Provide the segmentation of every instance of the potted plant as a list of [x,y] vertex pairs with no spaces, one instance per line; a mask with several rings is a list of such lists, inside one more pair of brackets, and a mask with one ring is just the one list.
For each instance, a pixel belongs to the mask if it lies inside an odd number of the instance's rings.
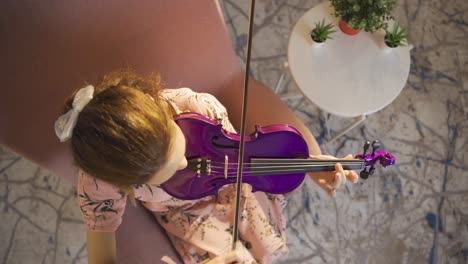
[[328,39],[332,39],[330,35],[335,32],[337,31],[331,29],[333,29],[333,24],[329,23],[330,24],[325,24],[325,20],[324,18],[321,22],[315,23],[315,28],[311,31],[310,35],[316,46],[320,46],[322,44]]
[[387,31],[389,30],[385,29],[385,33],[384,42],[385,46],[390,48],[394,48],[405,45],[406,40],[407,38],[406,29],[401,27],[399,27],[397,23],[394,23],[392,31]]
[[361,30],[370,32],[374,32],[382,28],[386,28],[388,20],[393,18],[391,13],[395,6],[397,0],[330,0],[333,7],[335,16],[341,18],[339,25],[340,29],[346,34],[353,35],[357,34]]

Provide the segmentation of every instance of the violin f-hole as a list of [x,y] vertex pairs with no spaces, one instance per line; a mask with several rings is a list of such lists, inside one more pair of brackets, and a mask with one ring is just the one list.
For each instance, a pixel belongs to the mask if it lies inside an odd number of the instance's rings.
[[230,145],[226,145],[218,144],[216,141],[220,138],[217,136],[213,136],[211,139],[211,144],[215,146],[216,147],[223,149],[237,149],[240,147],[233,145],[235,146]]

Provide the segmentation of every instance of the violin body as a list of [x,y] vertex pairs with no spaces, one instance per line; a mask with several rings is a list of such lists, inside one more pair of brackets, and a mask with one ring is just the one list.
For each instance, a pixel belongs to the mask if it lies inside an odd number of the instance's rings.
[[[210,195],[215,195],[223,185],[236,183],[240,136],[239,134],[225,132],[220,122],[195,113],[183,113],[175,118],[175,121],[184,133],[186,140],[186,157],[189,163],[188,167],[178,172],[161,186],[165,191],[176,198],[188,200],[197,199]],[[258,126],[253,134],[245,137],[244,154],[244,164],[247,164],[243,172],[242,182],[250,184],[253,191],[261,191],[276,194],[291,192],[301,184],[305,176],[305,172],[289,172],[285,174],[261,175],[251,172],[249,164],[253,164],[255,160],[264,158],[269,159],[294,159],[298,158],[305,159],[309,157],[308,146],[299,132],[293,127],[286,125],[273,125],[264,127]]]
[[[242,183],[249,183],[252,187],[252,191],[260,191],[275,194],[281,194],[289,192],[298,187],[304,179],[306,172],[335,171],[335,163],[340,163],[344,170],[361,170],[360,175],[363,180],[375,172],[375,165],[379,164],[385,167],[395,164],[395,158],[391,153],[379,150],[381,144],[377,141],[372,142],[372,152],[367,152],[371,144],[367,141],[364,146],[362,154],[356,155],[356,159],[334,159],[326,160],[310,159],[309,156],[307,143],[296,129],[288,125],[273,125],[264,127],[258,126],[253,134],[245,137],[242,171]],[[228,184],[233,184],[237,182],[240,135],[225,131],[220,122],[196,113],[184,113],[173,118],[184,134],[186,139],[186,151],[185,155],[188,161],[188,166],[184,169],[179,171],[172,177],[161,185],[166,192],[179,199],[190,200],[202,198],[209,195],[216,195],[221,187]]]

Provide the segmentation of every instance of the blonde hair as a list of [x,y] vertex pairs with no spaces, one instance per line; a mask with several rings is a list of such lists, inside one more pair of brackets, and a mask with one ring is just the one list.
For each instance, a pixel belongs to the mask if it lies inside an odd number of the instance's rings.
[[[160,89],[160,79],[158,75],[151,75],[144,78],[130,71],[120,70],[104,76],[95,86],[94,98],[84,107],[79,116],[71,140],[71,148],[75,165],[94,177],[116,185],[128,193],[133,194],[132,184],[145,184],[166,161],[172,137],[172,133],[170,105],[159,96]],[[71,109],[75,92],[65,101],[64,113]]]

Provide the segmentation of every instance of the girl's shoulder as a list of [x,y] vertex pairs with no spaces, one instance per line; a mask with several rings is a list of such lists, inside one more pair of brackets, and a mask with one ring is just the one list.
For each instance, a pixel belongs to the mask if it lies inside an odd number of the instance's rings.
[[166,88],[161,90],[160,93],[163,97],[168,98],[181,97],[191,96],[194,94],[198,94],[198,93],[187,87],[184,87],[180,88]]
[[184,112],[194,112],[216,120],[220,120],[226,130],[230,132],[235,132],[235,130],[230,122],[229,123],[228,114],[226,109],[213,95],[206,93],[201,93],[195,92],[189,88],[179,88],[177,89],[165,89],[161,91],[161,96],[166,100],[171,103],[175,110],[177,114]]
[[78,189],[78,192],[84,193],[88,196],[92,196],[92,198],[101,200],[102,199],[120,199],[127,195],[119,187],[115,185],[98,179],[90,175],[83,171],[84,170],[79,169],[77,189]]
[[174,107],[178,113],[185,112],[195,112],[207,116],[211,118],[217,119],[221,118],[222,113],[226,112],[225,108],[213,95],[206,93],[201,93],[195,92],[189,88],[178,88],[176,89],[165,89],[161,91],[161,96],[171,103]]
[[[110,183],[98,179],[80,170],[77,188],[78,200],[86,222],[94,230],[99,227],[103,228],[106,226],[98,214],[106,215],[106,220],[112,220],[110,225],[113,231],[117,227],[121,220],[118,218],[122,215],[128,195],[118,187]],[[131,187],[133,188],[135,199],[140,200],[143,206],[152,211],[167,211],[171,208],[188,208],[193,206],[199,202],[198,200],[180,200],[173,197],[168,194],[162,189],[156,186],[148,184],[136,184]],[[211,199],[209,198],[203,198],[203,201]],[[100,225],[96,226],[97,221]],[[108,213],[112,213],[111,217]]]
[[83,217],[84,222],[90,230],[105,232],[111,232],[115,231],[122,221],[122,216],[125,209],[127,195],[116,186],[112,184],[102,181],[93,177],[81,170],[79,170],[77,189],[78,201]]
[[[128,194],[117,186],[113,184],[96,178],[79,169],[79,175],[77,189],[79,194],[83,195],[86,199],[94,201],[113,200],[126,200]],[[159,202],[169,200],[171,197],[159,188],[155,186],[147,184],[136,184],[132,186],[135,198],[136,199],[145,202]]]

